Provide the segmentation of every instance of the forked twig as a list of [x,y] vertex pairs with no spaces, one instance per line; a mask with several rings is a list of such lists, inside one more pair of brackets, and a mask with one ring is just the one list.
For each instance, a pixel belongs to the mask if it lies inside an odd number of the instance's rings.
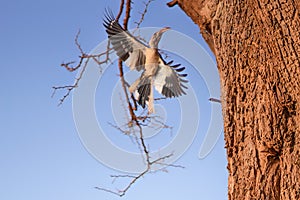
[[[113,49],[109,47],[110,43],[108,42],[107,46],[106,51],[98,54],[88,54],[84,52],[79,42],[79,40],[80,30],[79,30],[75,38],[75,44],[78,49],[80,53],[78,64],[74,67],[71,65],[75,63],[75,61],[67,62],[68,63],[63,63],[60,65],[70,72],[73,72],[79,70],[77,69],[81,69],[79,73],[78,77],[75,78],[75,82],[71,85],[59,86],[53,86],[53,92],[51,96],[53,98],[57,90],[66,90],[66,92],[60,100],[58,106],[60,106],[71,93],[74,89],[78,87],[80,81],[86,69],[88,62],[92,59],[100,66],[105,63],[109,62],[110,61],[109,56]],[[100,59],[103,58],[102,60]]]

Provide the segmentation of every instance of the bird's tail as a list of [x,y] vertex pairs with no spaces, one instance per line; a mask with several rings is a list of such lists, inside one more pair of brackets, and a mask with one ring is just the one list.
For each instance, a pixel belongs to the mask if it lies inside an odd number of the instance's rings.
[[149,99],[151,84],[149,77],[145,77],[142,77],[139,84],[136,93],[137,91],[137,96],[136,96],[138,104],[145,108],[146,103],[148,103]]

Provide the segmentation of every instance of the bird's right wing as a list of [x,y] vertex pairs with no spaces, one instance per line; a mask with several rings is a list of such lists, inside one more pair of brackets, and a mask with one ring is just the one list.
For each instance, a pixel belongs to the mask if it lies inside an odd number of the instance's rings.
[[179,67],[180,65],[181,64],[171,65],[173,61],[168,62],[168,63],[161,58],[163,57],[160,57],[159,65],[158,66],[158,70],[154,78],[154,85],[156,90],[163,95],[168,98],[177,97],[186,94],[184,90],[188,88],[185,85],[188,81],[183,78],[187,76],[187,74],[183,74],[179,73],[181,72],[186,68],[184,67]]
[[118,22],[113,15],[111,11],[107,10],[106,9],[105,19],[103,24],[106,29],[107,34],[110,41],[117,55],[124,61],[126,65],[130,67],[131,70],[138,70],[136,71],[144,70],[145,62],[146,58],[145,55],[145,51],[147,47],[146,45],[139,41],[133,36],[128,32],[124,30]]
[[[156,90],[163,95],[168,98],[177,97],[187,93],[183,90],[188,88],[185,83],[189,82],[184,78],[188,75],[180,73],[186,68],[180,66],[180,64],[172,65],[173,61],[167,62],[163,60],[161,56],[160,57],[157,73],[153,78],[153,83]],[[145,108],[145,106],[148,102],[151,88],[151,81],[148,76],[142,74],[138,88],[136,92],[136,97],[138,104]]]

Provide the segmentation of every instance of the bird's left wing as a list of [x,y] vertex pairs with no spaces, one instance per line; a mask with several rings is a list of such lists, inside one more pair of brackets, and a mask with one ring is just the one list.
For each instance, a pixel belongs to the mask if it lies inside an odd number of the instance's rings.
[[129,32],[125,31],[114,17],[111,11],[107,10],[105,15],[105,19],[103,24],[106,29],[107,34],[110,41],[116,53],[125,63],[132,70],[136,69],[137,71],[144,70],[145,60],[146,60],[145,53],[147,46],[143,44],[143,43],[139,41],[132,35]]
[[158,70],[155,76],[154,77],[154,83],[155,89],[166,97],[170,98],[180,96],[187,93],[183,90],[186,89],[188,88],[183,84],[189,82],[183,78],[187,76],[187,74],[179,74],[186,68],[184,67],[180,67],[180,64],[175,65],[171,65],[173,61],[167,63],[160,57],[159,61]]

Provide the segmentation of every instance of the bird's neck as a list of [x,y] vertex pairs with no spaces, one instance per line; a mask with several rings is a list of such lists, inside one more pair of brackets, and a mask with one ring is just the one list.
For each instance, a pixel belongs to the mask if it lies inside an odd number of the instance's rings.
[[145,72],[147,76],[150,76],[155,74],[156,73],[157,67],[159,63],[159,54],[157,49],[152,48],[148,48],[146,51],[146,55],[145,68]]

